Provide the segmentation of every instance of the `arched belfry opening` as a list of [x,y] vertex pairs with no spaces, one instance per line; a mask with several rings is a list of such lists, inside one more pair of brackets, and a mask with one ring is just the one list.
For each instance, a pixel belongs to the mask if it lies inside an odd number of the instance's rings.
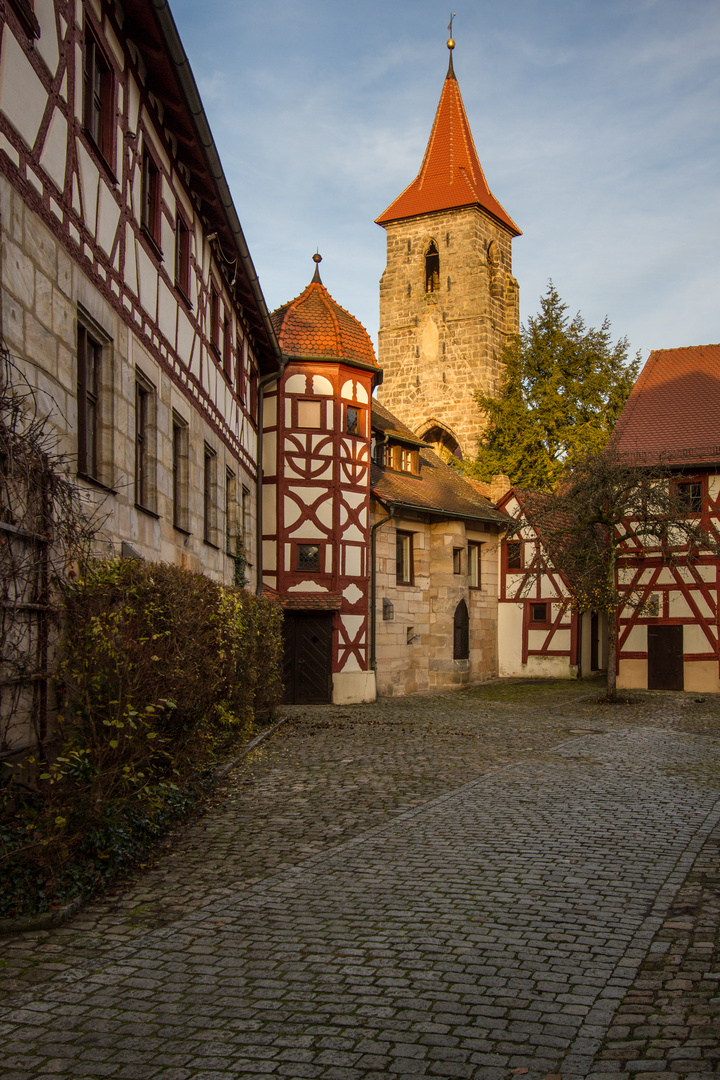
[[454,644],[453,655],[455,660],[465,660],[469,658],[469,615],[467,606],[464,600],[461,600],[457,606],[454,616]]
[[439,252],[435,241],[431,240],[425,254],[425,282],[426,292],[435,292],[439,290],[440,276],[440,267]]
[[453,431],[441,422],[435,419],[429,419],[417,429],[418,436],[434,450],[445,461],[452,457],[462,460],[463,454],[458,440]]

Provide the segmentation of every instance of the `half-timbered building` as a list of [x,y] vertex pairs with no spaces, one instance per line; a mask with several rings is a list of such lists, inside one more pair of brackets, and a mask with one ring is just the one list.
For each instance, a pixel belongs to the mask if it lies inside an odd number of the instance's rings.
[[522,489],[515,487],[503,493],[497,507],[522,524],[504,537],[499,549],[499,599],[498,630],[499,674],[503,676],[570,678],[591,674],[607,666],[605,614],[594,612],[576,613],[572,608],[569,584],[564,574],[553,567],[543,547],[542,538],[527,511]]
[[[637,601],[618,613],[618,687],[720,692],[719,614],[718,601],[719,570],[717,558],[705,551],[680,551],[670,565],[664,565],[659,553],[634,542],[618,562],[622,585],[637,595]],[[671,468],[681,501],[687,505],[687,513],[719,532],[720,506],[720,344],[652,351],[617,423],[613,439],[614,449],[640,464],[662,462]]]
[[2,233],[2,335],[35,392],[40,408],[50,417],[82,487],[102,505],[106,551],[166,559],[232,582],[243,554],[254,580],[257,459],[256,403],[258,378],[277,368],[279,356],[273,330],[196,87],[168,6],[135,0],[5,0],[0,7],[0,226]]
[[371,701],[375,696],[375,677],[370,665],[368,616],[370,460],[371,436],[370,413],[372,391],[380,376],[370,337],[360,323],[334,301],[320,279],[318,254],[313,280],[297,298],[271,314],[284,362],[283,376],[266,387],[263,402],[263,580],[268,591],[278,595],[285,610],[285,689],[288,702]]
[[[228,582],[257,579],[257,383],[281,363],[276,339],[185,53],[167,5],[134,0],[2,0],[0,7],[0,279],[4,365],[2,376],[28,388],[99,523],[98,553],[163,559]],[[23,593],[20,605],[6,581],[4,598],[26,621],[24,664],[5,663],[0,674],[0,712],[14,717],[2,736],[3,749],[18,750],[32,742],[52,715],[49,645],[51,624],[48,595]],[[20,513],[0,482],[0,535],[15,546],[43,544],[46,540],[20,527]]]

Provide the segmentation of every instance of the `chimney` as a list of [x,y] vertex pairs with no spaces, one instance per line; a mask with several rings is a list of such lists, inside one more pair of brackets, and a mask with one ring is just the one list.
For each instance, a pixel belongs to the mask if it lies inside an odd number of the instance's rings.
[[492,503],[496,505],[500,500],[513,486],[508,476],[504,474],[500,474],[492,477],[490,485],[490,499]]

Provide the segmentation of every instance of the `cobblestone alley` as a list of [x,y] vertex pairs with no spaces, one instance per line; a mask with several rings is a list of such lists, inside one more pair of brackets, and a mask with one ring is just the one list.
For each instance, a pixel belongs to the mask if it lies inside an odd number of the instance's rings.
[[620,1080],[632,1076],[700,1080],[720,1070],[720,701],[691,695],[638,693],[630,704],[599,705],[597,684],[497,684],[456,694],[382,701],[371,706],[288,708],[289,719],[236,769],[209,814],[181,831],[142,877],[87,907],[63,927],[0,938],[0,1075],[8,1080],[49,1077],[226,1080],[230,1077],[320,1077],[329,1080],[436,1077]]

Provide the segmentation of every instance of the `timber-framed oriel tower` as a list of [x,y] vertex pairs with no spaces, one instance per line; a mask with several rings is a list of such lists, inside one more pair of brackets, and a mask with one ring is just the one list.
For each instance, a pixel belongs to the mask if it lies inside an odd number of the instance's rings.
[[502,353],[509,336],[519,330],[518,285],[512,274],[511,242],[521,232],[489,190],[476,150],[452,64],[453,38],[449,39],[450,63],[419,175],[376,220],[387,232],[387,264],[380,283],[379,362],[385,373],[377,398],[438,451],[472,458],[485,423],[474,399],[478,388],[491,395],[497,393],[502,373]]

